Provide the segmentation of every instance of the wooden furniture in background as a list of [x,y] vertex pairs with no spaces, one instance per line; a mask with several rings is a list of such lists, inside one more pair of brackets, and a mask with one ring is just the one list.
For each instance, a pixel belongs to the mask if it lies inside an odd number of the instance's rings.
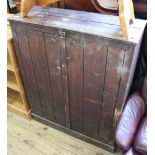
[[133,0],[133,3],[135,12],[143,13],[147,14],[147,0]]
[[115,144],[114,132],[116,124],[121,112],[130,89],[138,56],[144,29],[146,21],[136,19],[132,27],[130,27],[130,34],[128,38],[122,37],[122,33],[118,16],[84,12],[54,8],[46,8],[35,6],[30,11],[27,18],[22,18],[18,15],[13,16],[10,20],[17,54],[24,82],[32,110],[32,114],[33,118],[84,140],[112,151]]
[[27,98],[24,87],[22,81],[18,64],[18,60],[17,59],[15,50],[13,40],[12,34],[9,23],[8,22],[7,29],[7,35],[8,33],[7,42],[7,89],[7,94],[8,110],[9,110],[19,115],[28,119],[31,119],[30,112],[29,104]]
[[60,1],[61,0],[21,0],[20,13],[21,17],[23,17],[27,16],[27,15],[29,11],[32,7],[37,5],[42,6],[47,6],[52,4],[53,3]]
[[[132,0],[118,0],[118,4],[116,0],[111,0],[111,4],[109,1],[109,0],[107,2],[103,0],[91,0],[92,3],[97,10],[102,13],[105,13],[117,15],[117,5],[118,5],[119,11],[119,15],[120,21],[123,37],[129,38],[128,37],[128,30],[129,24],[132,24],[135,17],[134,14],[134,8]],[[32,7],[37,5],[44,6],[48,6],[48,5],[62,0],[21,0],[20,14],[22,18],[23,17],[27,16],[28,13]],[[109,4],[104,4],[104,3],[108,3]]]
[[8,0],[7,1],[7,13],[11,13],[11,10],[10,5]]
[[[108,0],[91,0],[92,3],[96,9],[100,12],[106,14],[104,13],[109,14],[118,15],[118,10],[117,12],[118,8],[118,5],[117,0],[110,0],[112,1]],[[104,4],[104,3],[108,3],[109,4]]]
[[[77,10],[81,11],[96,12],[107,13],[111,12],[111,11],[112,10],[106,10],[103,6],[102,8],[102,4],[99,2],[102,0],[61,0],[60,3],[59,7],[67,9]],[[135,13],[140,13],[145,14],[146,17],[147,11],[147,0],[133,0],[134,8]],[[19,11],[21,0],[13,0],[17,7],[18,11]],[[112,11],[112,13],[113,12],[117,14],[118,14],[118,11],[113,10],[115,11]]]

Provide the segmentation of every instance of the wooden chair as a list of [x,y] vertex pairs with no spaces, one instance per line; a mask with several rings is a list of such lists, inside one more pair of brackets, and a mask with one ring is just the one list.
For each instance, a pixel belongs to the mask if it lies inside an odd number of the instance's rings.
[[[132,0],[118,0],[118,6],[119,12],[118,10],[120,22],[123,36],[126,38],[128,38],[128,31],[129,25],[133,23],[134,17],[135,19],[134,12],[133,4]],[[22,0],[21,3],[20,13],[22,17],[28,16],[27,15],[28,13],[31,8],[36,5],[44,6],[48,6],[48,5],[62,0]],[[99,11],[103,13],[108,12],[112,14],[116,14],[117,12],[116,7],[114,8],[108,9],[110,8],[104,8],[102,2],[104,0],[91,0],[94,5]]]
[[[115,15],[119,14],[120,23],[122,31],[123,36],[126,38],[128,38],[128,33],[129,25],[132,24],[135,17],[134,12],[134,8],[132,0],[118,0],[118,9],[116,9],[116,3],[115,6],[111,7],[105,7],[104,2],[104,0],[91,0],[94,6],[98,11],[102,13],[106,13]],[[109,2],[109,0],[106,1]],[[117,3],[117,0],[116,1]]]
[[[109,14],[118,15],[118,11],[116,10],[118,10],[117,5],[117,0],[116,1],[116,2],[112,4],[112,2],[115,0],[111,0],[111,2],[108,0],[107,1],[109,4],[109,6],[105,6],[105,4],[104,6],[105,0],[91,0],[91,1],[94,6],[99,12]],[[111,8],[110,4],[110,2],[113,6]]]
[[31,8],[36,5],[43,6],[47,6],[56,2],[61,1],[59,0],[21,0],[20,13],[21,17],[23,17],[27,16],[28,13]]

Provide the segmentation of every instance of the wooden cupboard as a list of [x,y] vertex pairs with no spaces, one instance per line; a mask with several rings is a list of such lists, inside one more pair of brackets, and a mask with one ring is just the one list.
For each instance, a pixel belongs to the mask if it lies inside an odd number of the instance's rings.
[[73,135],[86,141],[97,145],[103,147],[108,150],[114,151],[114,132],[117,121],[127,97],[132,80],[141,42],[141,40],[146,22],[142,20],[135,20],[135,22],[130,28],[131,34],[128,39],[122,37],[121,30],[118,17],[114,16],[60,9],[50,8],[34,7],[29,13],[27,18],[20,18],[18,14],[10,18],[17,54],[22,74],[32,111],[33,118]]

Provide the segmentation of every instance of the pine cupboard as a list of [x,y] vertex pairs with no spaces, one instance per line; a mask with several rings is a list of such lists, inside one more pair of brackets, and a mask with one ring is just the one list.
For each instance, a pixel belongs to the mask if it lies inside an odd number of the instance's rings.
[[130,28],[130,35],[128,39],[122,37],[121,29],[119,23],[119,18],[115,16],[61,9],[51,8],[33,7],[26,18],[20,18],[18,14],[10,18],[16,50],[23,78],[32,112],[32,118],[56,128],[81,139],[104,148],[110,151],[114,151],[114,132],[116,124],[128,94],[132,80],[139,52],[139,50],[146,22],[145,21],[136,19],[134,23]]

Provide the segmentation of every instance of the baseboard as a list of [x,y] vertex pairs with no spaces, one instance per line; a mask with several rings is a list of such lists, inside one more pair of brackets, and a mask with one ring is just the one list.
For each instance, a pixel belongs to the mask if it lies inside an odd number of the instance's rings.
[[42,123],[58,130],[73,136],[74,137],[89,143],[104,149],[110,152],[114,152],[115,147],[101,142],[93,139],[84,135],[69,129],[62,126],[56,123],[50,121],[34,114],[32,113],[31,112],[32,119],[33,119]]

